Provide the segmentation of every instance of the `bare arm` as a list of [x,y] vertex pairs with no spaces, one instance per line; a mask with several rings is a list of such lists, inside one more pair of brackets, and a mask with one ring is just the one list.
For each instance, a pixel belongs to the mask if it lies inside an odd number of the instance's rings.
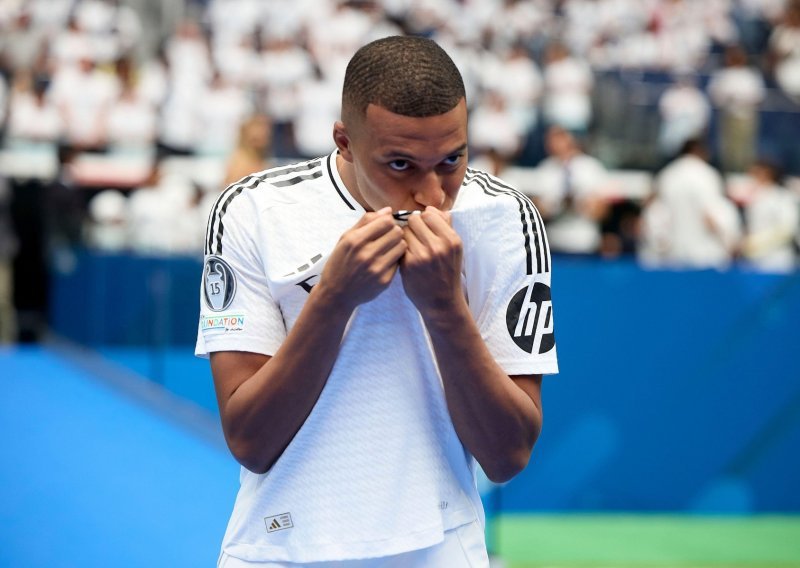
[[408,250],[401,264],[406,292],[421,313],[431,338],[444,385],[445,395],[454,426],[462,442],[475,457],[491,480],[501,482],[510,479],[526,466],[542,426],[541,375],[508,376],[494,360],[480,335],[461,290],[460,275],[462,245],[459,237],[450,226],[448,214],[429,208],[423,214],[410,219],[405,234]]
[[331,255],[317,285],[313,289],[295,324],[273,357],[253,353],[235,352],[219,352],[211,355],[211,365],[225,438],[234,456],[245,467],[257,473],[263,473],[271,467],[300,428],[315,404],[333,366],[346,325],[355,307],[373,298],[389,285],[406,246],[402,238],[402,230],[396,227],[388,209],[375,213],[368,213],[351,229],[344,234]]

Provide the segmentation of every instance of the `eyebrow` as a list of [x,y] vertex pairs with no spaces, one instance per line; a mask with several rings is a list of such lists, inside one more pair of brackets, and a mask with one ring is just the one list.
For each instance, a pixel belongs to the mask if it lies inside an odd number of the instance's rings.
[[[382,157],[385,159],[402,159],[411,161],[415,161],[418,159],[414,156],[410,155],[400,152],[389,152]],[[466,143],[460,146],[454,150],[445,154],[446,158],[463,152],[468,149],[468,144]]]

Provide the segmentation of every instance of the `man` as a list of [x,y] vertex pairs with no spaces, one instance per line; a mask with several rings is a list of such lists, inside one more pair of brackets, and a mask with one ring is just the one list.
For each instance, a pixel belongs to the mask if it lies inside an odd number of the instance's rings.
[[653,268],[724,269],[729,266],[741,236],[741,222],[736,207],[725,194],[724,181],[720,173],[709,164],[705,145],[699,139],[690,139],[683,145],[680,155],[666,166],[658,175],[655,181],[656,193],[643,210],[639,259],[645,265]]
[[[475,485],[476,459],[493,481],[507,481],[526,466],[541,426],[541,374],[557,372],[550,290],[550,258],[542,221],[528,199],[496,179],[467,167],[467,113],[462,78],[450,58],[432,40],[391,36],[363,46],[349,62],[344,82],[341,119],[332,129],[337,150],[326,157],[251,175],[226,189],[209,215],[197,354],[210,354],[223,428],[231,451],[243,466],[239,493],[224,541],[219,566],[432,567],[486,566],[488,562],[483,537],[483,512]],[[414,211],[402,227],[391,212]]]
[[555,125],[548,128],[545,137],[545,143],[548,156],[536,168],[538,185],[533,199],[546,222],[552,250],[559,253],[592,255],[597,253],[601,245],[601,223],[607,214],[609,207],[606,190],[609,184],[608,172],[598,159],[585,153],[574,135],[566,129]]

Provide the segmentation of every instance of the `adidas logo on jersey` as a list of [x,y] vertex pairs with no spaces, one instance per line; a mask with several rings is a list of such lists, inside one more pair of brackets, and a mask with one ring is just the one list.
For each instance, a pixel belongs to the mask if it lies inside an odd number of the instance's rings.
[[265,521],[267,532],[270,533],[280,530],[288,529],[294,527],[290,513],[283,513],[275,516],[265,517]]

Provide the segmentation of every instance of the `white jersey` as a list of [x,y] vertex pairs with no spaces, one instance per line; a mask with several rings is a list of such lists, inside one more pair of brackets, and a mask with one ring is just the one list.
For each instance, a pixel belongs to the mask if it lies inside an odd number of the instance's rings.
[[[448,412],[437,364],[421,317],[405,294],[399,272],[389,287],[375,299],[356,308],[342,339],[340,353],[317,403],[297,434],[269,471],[261,476],[241,468],[241,486],[222,546],[226,554],[251,561],[311,562],[384,556],[432,546],[442,541],[444,531],[484,518],[475,480],[476,462],[459,441]],[[295,322],[339,237],[366,213],[345,188],[337,170],[335,152],[329,156],[248,176],[224,191],[210,214],[196,354],[227,350],[274,354]],[[540,216],[527,198],[488,174],[469,169],[452,212],[453,224],[464,243],[463,283],[470,309],[491,353],[508,375],[558,372],[550,295],[550,255]]]

